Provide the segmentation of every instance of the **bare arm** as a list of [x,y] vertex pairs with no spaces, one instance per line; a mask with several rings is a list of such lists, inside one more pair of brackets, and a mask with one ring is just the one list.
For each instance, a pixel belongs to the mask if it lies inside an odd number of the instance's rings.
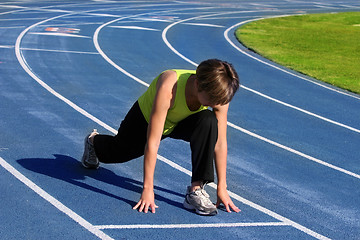
[[221,106],[216,106],[214,109],[215,114],[218,121],[218,138],[217,142],[215,146],[215,162],[218,181],[217,192],[217,202],[216,206],[218,207],[222,202],[228,212],[230,212],[230,208],[237,213],[241,210],[234,205],[227,192],[226,174],[227,162],[227,116],[229,104]]
[[139,212],[148,212],[149,207],[154,214],[157,206],[155,205],[153,188],[154,182],[154,175],[156,162],[157,158],[157,154],[159,147],[165,122],[166,117],[168,110],[171,106],[173,97],[173,90],[177,80],[176,73],[172,71],[167,71],[162,74],[159,78],[157,84],[157,92],[154,101],[148,127],[147,138],[147,143],[145,147],[144,154],[144,174],[143,191],[140,199],[136,206],[135,205],[133,209],[139,208]]

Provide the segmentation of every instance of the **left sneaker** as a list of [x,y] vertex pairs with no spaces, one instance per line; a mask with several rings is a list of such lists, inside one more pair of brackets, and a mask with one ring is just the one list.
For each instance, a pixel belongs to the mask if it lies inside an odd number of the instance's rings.
[[200,186],[202,187],[195,190],[195,191],[191,192],[191,187],[188,187],[183,205],[186,209],[193,210],[195,210],[197,214],[202,215],[212,216],[217,214],[218,212],[216,206],[211,202],[210,197],[207,193],[204,188],[204,186]]
[[92,169],[98,169],[99,165],[99,161],[96,156],[95,150],[93,145],[90,141],[89,139],[94,136],[98,134],[99,134],[95,128],[92,133],[86,136],[84,142],[84,152],[82,158],[82,164],[85,168]]

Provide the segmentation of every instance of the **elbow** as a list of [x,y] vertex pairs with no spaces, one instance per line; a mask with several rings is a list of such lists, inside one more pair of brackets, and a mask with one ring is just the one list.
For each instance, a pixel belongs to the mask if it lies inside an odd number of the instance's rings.
[[224,154],[224,152],[227,153],[227,142],[225,141],[226,142],[222,141],[218,141],[215,146],[215,153],[223,152]]

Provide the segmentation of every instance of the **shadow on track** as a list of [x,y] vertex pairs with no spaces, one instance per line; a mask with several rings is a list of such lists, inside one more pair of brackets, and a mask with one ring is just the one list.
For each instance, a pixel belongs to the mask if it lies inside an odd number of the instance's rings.
[[[85,169],[78,160],[68,156],[56,154],[54,154],[54,158],[31,158],[16,160],[20,165],[29,170],[44,175],[64,181],[83,188],[89,190],[114,198],[129,204],[129,205],[133,206],[137,203],[130,200],[113,194],[91,185],[84,183],[85,177],[89,177],[115,186],[121,188],[135,192],[141,194],[142,190],[142,182],[132,179],[116,175],[114,172],[102,167],[96,170]],[[183,208],[182,203],[166,198],[157,193],[155,196],[156,200],[165,202],[179,208]],[[184,195],[161,187],[154,186],[154,189],[177,196],[184,197]]]

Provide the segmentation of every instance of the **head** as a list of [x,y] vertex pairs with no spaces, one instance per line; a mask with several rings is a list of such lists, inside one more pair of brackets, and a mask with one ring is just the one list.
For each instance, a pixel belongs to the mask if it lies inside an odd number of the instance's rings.
[[239,79],[237,74],[235,70],[231,64],[227,62],[215,59],[210,59],[199,63],[201,64],[197,67],[196,74],[197,84],[199,95],[206,95],[208,105],[224,105],[230,102],[235,94],[239,87]]

